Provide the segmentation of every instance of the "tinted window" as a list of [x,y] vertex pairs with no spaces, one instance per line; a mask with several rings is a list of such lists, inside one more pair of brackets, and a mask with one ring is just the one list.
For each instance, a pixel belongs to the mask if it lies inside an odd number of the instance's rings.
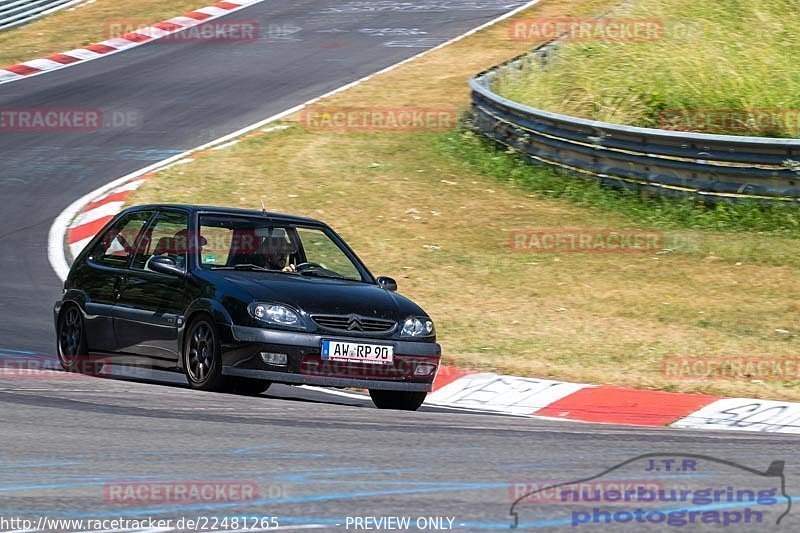
[[153,213],[149,212],[136,212],[123,217],[106,232],[94,247],[89,257],[93,261],[100,264],[117,267],[125,267],[133,254],[136,241],[141,231]]
[[188,229],[188,213],[175,211],[165,211],[159,213],[152,224],[147,229],[141,239],[131,268],[149,270],[148,264],[151,258],[157,256],[167,256],[173,259],[179,267],[186,267],[190,241]]
[[[340,278],[363,281],[360,270],[338,243],[333,233],[322,229],[291,224],[279,224],[264,218],[207,215],[200,218],[200,247],[198,257],[202,268],[230,268],[247,265],[278,272]],[[304,263],[313,263],[317,265],[306,265],[298,271],[297,266]]]

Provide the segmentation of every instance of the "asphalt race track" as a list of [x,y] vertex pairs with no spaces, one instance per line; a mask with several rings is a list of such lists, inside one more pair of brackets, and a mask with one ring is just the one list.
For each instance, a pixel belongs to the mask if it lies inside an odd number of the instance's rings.
[[[156,42],[89,63],[0,86],[0,109],[101,109],[105,122],[120,116],[140,117],[130,125],[108,125],[99,131],[0,132],[0,196],[4,201],[0,222],[0,270],[5,274],[0,284],[2,321],[0,332],[3,348],[53,352],[51,309],[61,287],[46,258],[47,232],[54,218],[73,201],[109,181],[273,115],[439,44],[524,3],[506,0],[446,1],[417,0],[414,4],[431,9],[410,10],[395,2],[311,1],[268,0],[230,15],[232,20],[257,22],[262,34],[258,42]],[[425,30],[426,36],[380,36],[358,30],[388,28]]]
[[[762,435],[719,433],[707,434],[665,429],[648,430],[560,423],[428,409],[415,413],[375,411],[367,399],[332,401],[324,396],[282,386],[259,399],[195,392],[180,387],[62,375],[44,381],[40,378],[5,380],[0,393],[3,410],[3,460],[0,464],[0,515],[71,518],[155,517],[190,518],[247,515],[276,516],[281,527],[302,527],[344,531],[347,516],[451,517],[459,531],[507,530],[514,483],[583,478],[636,455],[656,451],[716,455],[763,471],[773,459],[786,459],[789,495],[797,472],[797,439]],[[220,501],[199,504],[127,503],[108,498],[108,485],[142,481],[247,482],[259,485],[259,498],[245,504]],[[570,527],[570,515],[552,505],[522,507],[520,528]],[[711,474],[710,486],[752,486],[752,477],[742,471]],[[796,531],[800,520],[791,512],[781,525],[787,531]]]
[[[462,530],[509,529],[514,484],[578,479],[598,473],[626,459],[650,452],[706,454],[764,471],[774,460],[786,460],[786,492],[800,494],[798,440],[789,436],[627,428],[508,417],[426,407],[416,413],[377,411],[366,397],[333,395],[311,389],[276,386],[259,398],[193,392],[175,383],[82,377],[46,371],[30,377],[0,373],[0,517],[63,518],[182,518],[250,516],[275,517],[282,530],[356,530],[346,517],[410,516],[453,519],[452,528]],[[268,0],[232,15],[236,20],[256,20],[265,32],[259,42],[152,43],[97,61],[0,86],[0,109],[102,109],[104,116],[138,116],[135,126],[109,124],[99,132],[0,132],[0,199],[0,358],[6,365],[33,357],[53,364],[52,306],[61,287],[47,260],[47,233],[54,218],[74,200],[113,179],[261,120],[438,44],[524,3],[501,0],[378,2]],[[108,489],[128,482],[178,482],[221,483],[237,482],[258,486],[258,494],[246,501],[217,498],[210,502],[118,501]],[[530,505],[520,508],[520,528],[570,528],[570,514],[560,506]],[[753,485],[753,474],[737,469],[704,474],[710,486]],[[402,36],[358,31],[385,28],[421,30],[428,33]],[[796,532],[800,526],[798,513],[790,512],[779,528]],[[776,529],[774,521],[746,529]],[[0,523],[0,531],[22,528]],[[633,524],[614,529],[642,530]],[[173,525],[157,531],[190,528]]]

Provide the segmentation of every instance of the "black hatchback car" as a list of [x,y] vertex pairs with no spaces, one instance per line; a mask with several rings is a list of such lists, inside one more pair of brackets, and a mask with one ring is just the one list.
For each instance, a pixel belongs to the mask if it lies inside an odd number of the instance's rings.
[[416,410],[431,389],[441,355],[432,320],[418,305],[396,293],[397,285],[390,277],[374,277],[349,247],[330,227],[318,220],[256,211],[181,205],[152,205],[133,207],[117,215],[76,258],[65,284],[62,298],[55,306],[58,357],[65,371],[95,373],[104,365],[137,365],[184,372],[191,387],[204,390],[259,394],[275,383],[367,388],[378,408]]

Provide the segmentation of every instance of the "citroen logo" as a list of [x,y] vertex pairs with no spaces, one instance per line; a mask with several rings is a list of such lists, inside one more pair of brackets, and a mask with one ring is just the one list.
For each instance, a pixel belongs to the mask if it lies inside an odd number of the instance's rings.
[[359,317],[355,315],[350,315],[348,318],[348,331],[363,331],[363,327],[361,321]]

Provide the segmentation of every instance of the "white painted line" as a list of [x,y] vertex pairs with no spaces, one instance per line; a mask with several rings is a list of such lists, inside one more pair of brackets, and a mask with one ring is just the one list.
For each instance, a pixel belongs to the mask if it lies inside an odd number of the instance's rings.
[[151,37],[154,39],[157,39],[166,35],[171,32],[152,26],[141,29],[137,30],[136,29],[136,33]]
[[103,41],[99,44],[107,46],[114,48],[120,49],[132,46],[138,43],[119,37]]
[[170,165],[194,153],[208,149],[220,143],[228,141],[274,121],[279,120],[302,110],[305,106],[301,105],[285,111],[258,123],[191,150],[174,156],[117,179],[83,196],[68,206],[54,221],[50,229],[48,237],[48,258],[53,269],[62,281],[66,279],[70,268],[64,253],[64,244],[66,230],[69,224],[78,214],[83,207],[97,197],[125,184],[130,181]]
[[[521,418],[531,418],[555,420],[563,423],[565,419],[537,416],[529,414],[519,414],[512,412],[507,412],[489,411],[479,408],[429,403],[427,399],[423,406],[439,409],[444,409],[457,412],[466,413],[472,413],[495,414]],[[361,394],[334,389],[319,387],[308,385],[299,385],[298,388],[338,397],[371,402],[369,394]]]
[[133,191],[137,189],[143,185],[147,181],[143,179],[142,180],[138,180],[130,182],[109,192],[109,195],[127,191]]
[[83,213],[73,221],[70,229],[92,222],[107,216],[114,216],[121,210],[124,205],[124,201],[114,201],[112,202],[108,202]]
[[[66,228],[83,207],[98,196],[142,176],[176,162],[196,152],[205,150],[226,142],[298,112],[322,99],[329,97],[361,84],[379,74],[389,72],[405,64],[465,38],[479,31],[506,19],[538,3],[541,0],[531,0],[525,4],[493,20],[479,26],[430,50],[426,50],[407,59],[331,91],[325,94],[224,136],[203,145],[159,162],[117,179],[83,196],[71,204],[54,220],[48,235],[48,258],[53,269],[62,281],[66,279],[70,267],[65,256],[64,244]],[[248,5],[264,0],[249,0]]]
[[755,431],[773,433],[800,434],[800,403],[742,398],[724,398],[715,401],[672,423],[669,427],[710,430]]
[[308,390],[335,396],[343,397],[351,399],[364,400],[370,401],[370,396],[366,394],[361,394],[343,391],[342,390],[318,387],[309,385],[301,385],[297,387]]
[[226,149],[239,143],[241,141],[237,139],[221,145],[217,146],[211,149],[217,151]]
[[464,376],[431,393],[425,401],[425,405],[457,407],[519,415],[530,415],[547,406],[590,385],[531,378],[526,378],[488,373],[477,373]]
[[126,184],[121,187],[118,187],[112,191],[108,191],[107,193],[97,197],[92,203],[96,203],[101,202],[113,194],[115,194],[127,191],[134,191],[143,185],[146,180],[136,180]]
[[50,70],[58,68],[64,65],[58,62],[47,59],[41,58],[43,59],[36,59],[32,60],[22,63],[24,65],[41,70]]
[[[174,24],[185,27],[189,27],[200,24],[201,24],[211,19],[205,19],[201,21],[193,18],[183,16],[179,16],[167,20],[165,22]],[[230,13],[232,10],[225,10],[225,13]]]
[[69,243],[70,252],[73,258],[77,257],[90,242],[93,238],[93,236],[80,241],[70,244]]
[[0,83],[7,81],[12,81],[24,77],[19,74],[9,71],[0,68]]
[[89,61],[103,56],[103,54],[84,49],[75,49],[63,53],[63,54],[85,61]]
[[194,12],[199,13],[215,16],[220,15],[227,12],[228,10],[212,6],[207,6],[209,7],[205,7],[198,9],[194,10]]
[[[76,49],[61,53],[80,59],[81,61],[68,64],[59,64],[59,67],[23,76],[19,75],[12,77],[4,74],[5,70],[0,70],[0,85],[21,80],[30,78],[54,71],[83,64],[87,62],[110,56],[130,49],[136,47],[151,43],[171,32],[165,32],[160,35],[151,35],[153,39],[141,42],[135,42],[129,41],[131,44],[118,49],[115,45],[107,45],[117,49],[105,54],[101,54],[84,49]],[[184,27],[188,27],[208,22],[220,17],[228,15],[250,6],[265,1],[263,0],[249,0],[245,3],[239,2],[230,2],[241,6],[229,10],[225,10],[220,15],[211,17],[200,21],[186,17],[176,17],[167,21]],[[149,35],[146,30],[136,31],[145,35]]]
[[[441,409],[455,412],[456,413],[469,413],[467,414],[477,413],[487,415],[503,416],[515,418],[538,419],[547,419],[550,417],[543,417],[526,414],[526,415],[502,412],[492,411],[476,408],[457,407],[445,405],[439,405],[424,403],[422,407],[428,407],[434,409]],[[562,422],[566,421],[573,422],[573,420],[552,418],[552,420],[556,420]]]

